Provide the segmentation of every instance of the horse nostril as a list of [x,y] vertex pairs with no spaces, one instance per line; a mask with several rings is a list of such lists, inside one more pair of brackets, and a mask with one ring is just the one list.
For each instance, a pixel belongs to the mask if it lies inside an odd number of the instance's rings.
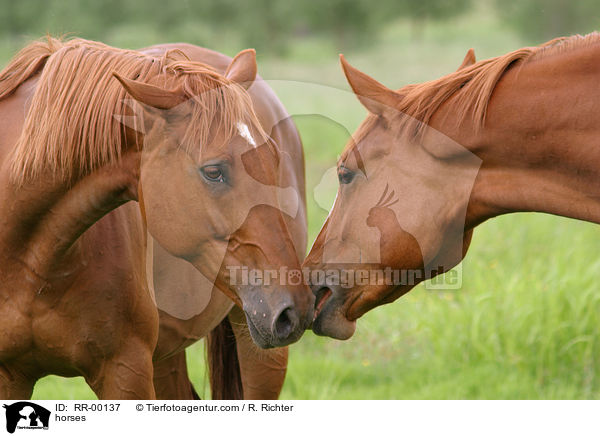
[[298,323],[297,320],[297,316],[291,307],[287,307],[282,311],[276,319],[274,323],[274,333],[276,337],[281,340],[287,339],[294,331],[296,328]]

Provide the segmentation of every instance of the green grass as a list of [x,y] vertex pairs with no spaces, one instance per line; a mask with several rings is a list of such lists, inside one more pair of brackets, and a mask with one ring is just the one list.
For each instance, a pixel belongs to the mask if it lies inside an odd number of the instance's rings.
[[[519,214],[495,219],[476,230],[471,248],[463,267],[463,288],[457,291],[429,291],[419,287],[393,304],[377,308],[359,321],[357,332],[351,340],[343,342],[317,337],[308,331],[300,342],[291,347],[289,370],[282,395],[282,399],[417,399],[472,398],[553,399],[600,398],[600,293],[598,287],[600,232],[597,226],[545,215]],[[94,398],[82,381],[50,377],[38,382],[35,398]],[[201,392],[205,386],[202,345],[190,348],[188,359],[192,379]]]
[[[282,395],[283,399],[443,399],[450,398],[493,399],[551,399],[600,398],[600,290],[598,285],[600,229],[595,225],[539,214],[516,214],[495,219],[476,229],[472,245],[463,266],[463,287],[457,291],[427,291],[421,286],[396,302],[370,312],[359,321],[357,331],[351,340],[342,342],[318,337],[309,332],[291,348],[289,370]],[[407,23],[399,22],[386,29],[377,44],[362,52],[348,53],[348,60],[391,87],[435,78],[454,70],[460,63],[468,48],[474,47],[478,58],[493,56],[527,45],[498,23],[484,10],[451,22],[426,26],[420,39],[414,40]],[[306,156],[310,241],[315,237],[327,212],[315,202],[312,193],[325,171],[333,165],[349,133],[336,123],[318,116],[303,116],[296,119],[304,141]],[[259,58],[261,75],[269,79],[299,80],[347,89],[336,58],[337,53],[330,43],[309,39],[297,42],[290,59]],[[299,102],[313,104],[317,113],[327,110],[344,119],[346,128],[352,132],[365,114],[358,103],[351,104],[316,93],[299,94],[282,87],[279,98],[290,108]],[[82,380],[47,377],[36,385],[34,398],[94,398]],[[207,394],[202,347],[201,343],[189,349],[188,358],[191,376],[199,390]],[[117,44],[133,33],[124,31],[109,42]],[[6,58],[5,46],[0,45],[0,57]],[[128,39],[123,44],[135,47],[135,42]]]
[[348,342],[336,342],[308,335],[292,349],[289,374],[282,398],[600,398],[600,381],[597,376],[600,363],[600,293],[596,282],[600,263],[597,253],[600,242],[600,230],[595,226],[549,216],[524,214],[499,218],[479,228],[463,268],[463,287],[460,291],[432,292],[420,287],[393,304],[378,308],[359,321],[357,334]]

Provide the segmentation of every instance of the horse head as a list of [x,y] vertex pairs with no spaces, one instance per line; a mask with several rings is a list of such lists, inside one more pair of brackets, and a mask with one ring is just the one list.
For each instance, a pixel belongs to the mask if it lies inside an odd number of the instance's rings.
[[[461,146],[442,134],[410,117],[403,109],[406,90],[394,91],[349,65],[342,56],[342,66],[352,89],[369,114],[347,145],[338,163],[339,190],[332,209],[304,264],[312,270],[347,272],[354,271],[357,278],[367,278],[361,281],[355,280],[353,286],[342,286],[341,281],[311,283],[317,298],[317,314],[312,327],[315,333],[346,340],[354,333],[356,320],[372,308],[395,300],[423,280],[450,269],[463,258],[463,246],[469,235],[464,231],[465,215],[470,193],[479,165],[478,159]],[[470,51],[456,74],[469,71],[475,58]],[[398,271],[399,280],[374,280],[386,270]],[[413,134],[416,125],[422,129],[422,136]]]
[[170,65],[171,74],[143,83],[117,76],[129,95],[139,103],[143,110],[143,149],[140,172],[139,197],[149,232],[162,247],[174,256],[187,260],[218,288],[244,309],[253,339],[262,347],[282,346],[298,340],[312,319],[313,296],[305,283],[287,283],[281,278],[261,278],[265,271],[300,270],[300,262],[283,215],[296,217],[301,200],[297,191],[284,183],[280,173],[281,163],[286,157],[264,131],[256,116],[246,90],[256,78],[256,66],[254,50],[246,50],[237,55],[223,76],[194,63],[183,62]]

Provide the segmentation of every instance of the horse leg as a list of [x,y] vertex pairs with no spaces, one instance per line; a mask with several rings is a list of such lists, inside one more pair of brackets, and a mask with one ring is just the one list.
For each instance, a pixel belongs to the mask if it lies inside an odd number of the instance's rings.
[[4,365],[5,364],[0,364],[0,399],[5,400],[27,399],[31,398],[36,380],[27,376],[19,371]]
[[244,399],[253,400],[266,399],[277,399],[283,386],[287,367],[288,355],[288,347],[269,349],[265,350],[258,347],[251,338],[243,311],[235,305],[228,316],[235,336],[243,389]]
[[119,399],[155,399],[155,392],[153,382],[153,366],[152,359],[153,349],[146,343],[136,338],[132,338],[123,342],[123,347],[110,358],[104,361],[98,371],[91,377],[86,377],[88,383],[99,399],[108,399],[112,400]]
[[200,399],[193,386],[189,378],[187,370],[185,349],[172,356],[154,363],[154,385],[157,399],[166,400],[191,400]]

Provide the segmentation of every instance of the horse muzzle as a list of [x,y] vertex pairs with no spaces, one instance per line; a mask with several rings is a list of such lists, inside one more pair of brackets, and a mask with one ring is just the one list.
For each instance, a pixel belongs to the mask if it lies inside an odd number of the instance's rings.
[[246,301],[242,298],[243,306],[251,336],[254,341],[259,347],[264,348],[282,347],[297,341],[309,325],[312,320],[312,305],[308,313],[302,313],[296,305],[290,296],[286,295],[278,298],[276,303],[272,302],[270,304],[265,296],[261,296],[259,292],[255,292]]
[[349,302],[348,297],[339,287],[333,286],[324,286],[318,285],[313,285],[313,289],[316,299],[314,318],[311,328],[316,335],[331,337],[335,339],[344,340],[348,339],[354,334],[356,327],[356,321],[348,319],[345,312]]

